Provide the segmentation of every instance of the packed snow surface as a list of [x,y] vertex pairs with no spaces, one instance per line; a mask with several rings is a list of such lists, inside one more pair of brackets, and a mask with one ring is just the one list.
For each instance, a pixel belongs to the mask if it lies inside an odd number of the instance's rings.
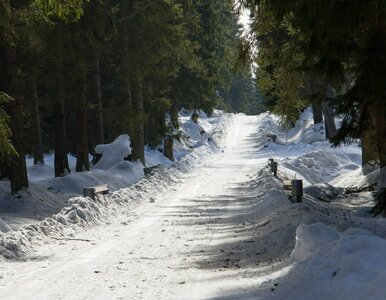
[[[192,124],[189,113],[182,112],[181,138],[176,143],[180,160],[160,168],[153,174],[127,186],[95,200],[78,196],[69,199],[60,211],[49,214],[39,222],[25,222],[23,217],[17,222],[26,224],[13,231],[6,221],[0,222],[0,253],[4,261],[0,263],[0,296],[6,299],[251,299],[384,299],[386,274],[386,223],[383,218],[375,218],[368,211],[373,204],[371,195],[372,181],[376,176],[376,168],[364,174],[361,169],[360,148],[355,144],[333,149],[325,139],[322,126],[312,123],[310,111],[306,110],[295,127],[287,131],[280,128],[278,118],[267,113],[256,116],[235,115],[231,117],[218,112],[211,119],[202,114],[200,124]],[[282,190],[283,179],[302,178],[305,187],[303,203],[292,203]],[[113,181],[124,175],[113,166],[107,170],[93,169],[88,175]],[[275,178],[267,167],[268,157],[279,161],[279,175]],[[363,192],[347,194],[359,179]],[[146,159],[158,164],[157,152],[152,152]],[[120,167],[125,151],[112,165]],[[277,134],[276,144],[268,138],[267,134]],[[74,177],[71,185],[82,179]]]

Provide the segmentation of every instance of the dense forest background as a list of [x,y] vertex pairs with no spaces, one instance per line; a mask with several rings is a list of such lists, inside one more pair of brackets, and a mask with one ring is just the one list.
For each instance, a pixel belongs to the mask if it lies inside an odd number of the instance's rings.
[[156,147],[172,129],[165,124],[165,114],[171,114],[173,127],[178,128],[178,111],[182,108],[203,110],[209,114],[216,108],[234,112],[260,113],[260,97],[248,63],[241,67],[237,62],[239,48],[242,41],[241,30],[233,1],[173,0],[95,0],[85,1],[7,0],[0,3],[0,166],[0,178],[10,178],[12,193],[28,186],[25,158],[26,154],[33,155],[35,163],[44,163],[44,153],[53,150],[55,155],[55,176],[62,176],[74,170],[69,169],[67,154],[71,153],[77,157],[76,171],[89,170],[89,153],[93,154],[97,144],[110,142],[123,133],[130,133],[134,160],[140,159],[144,164],[144,145]]

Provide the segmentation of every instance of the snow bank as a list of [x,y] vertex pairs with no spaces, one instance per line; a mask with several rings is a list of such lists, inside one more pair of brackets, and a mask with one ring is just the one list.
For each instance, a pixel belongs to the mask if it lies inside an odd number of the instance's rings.
[[330,184],[339,187],[345,188],[347,191],[352,192],[359,191],[374,190],[378,180],[380,172],[379,168],[371,171],[367,174],[364,174],[364,170],[362,168],[358,168],[358,169],[348,173],[339,176],[333,180],[331,180]]
[[296,143],[312,144],[312,143],[325,140],[325,134],[324,125],[319,123],[320,124],[314,124],[312,110],[309,106],[300,116],[298,121],[296,121],[295,125],[287,131],[285,138],[282,134],[279,141],[286,143],[292,144],[293,143],[298,144]]
[[340,234],[336,230],[321,224],[299,226],[296,233],[296,245],[292,255],[295,262],[290,272],[286,277],[287,283],[279,284],[281,288],[286,288],[290,299],[361,299],[384,299],[386,292],[385,280],[386,276],[386,240],[374,235],[368,231],[360,229],[351,228]]
[[327,144],[323,149],[317,149],[293,159],[286,159],[282,160],[283,166],[295,172],[300,175],[299,177],[307,181],[307,183],[312,184],[327,182],[340,175],[350,171],[360,169],[360,166],[355,163],[343,152],[340,149],[332,148]]

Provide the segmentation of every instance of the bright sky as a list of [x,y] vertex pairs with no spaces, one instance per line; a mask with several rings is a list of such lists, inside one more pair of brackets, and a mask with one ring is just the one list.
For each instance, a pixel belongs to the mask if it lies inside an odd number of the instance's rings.
[[239,18],[239,22],[243,27],[244,31],[244,35],[249,31],[250,21],[249,13],[250,13],[248,9],[243,9],[241,14]]

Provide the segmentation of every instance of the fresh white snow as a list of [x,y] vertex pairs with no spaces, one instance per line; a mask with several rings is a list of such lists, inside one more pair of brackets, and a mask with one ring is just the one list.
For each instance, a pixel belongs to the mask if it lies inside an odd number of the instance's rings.
[[[51,214],[39,222],[28,222],[16,231],[10,229],[10,222],[0,221],[0,255],[7,260],[0,262],[0,299],[287,299],[384,299],[386,288],[382,283],[386,280],[386,223],[383,218],[375,218],[367,211],[373,204],[370,192],[345,195],[344,190],[361,180],[362,187],[371,186],[368,175],[361,172],[360,147],[354,144],[333,149],[325,139],[322,126],[312,124],[310,113],[308,109],[293,129],[286,132],[279,127],[277,118],[267,113],[255,116],[217,114],[213,119],[203,115],[199,125],[191,123],[188,112],[182,118],[183,137],[177,146],[181,160],[163,166],[151,177],[139,178],[135,184],[127,183],[124,189],[117,184],[114,192],[95,201],[78,196],[67,200],[60,211]],[[282,180],[295,178],[303,178],[305,189],[303,203],[291,203],[282,190]],[[105,183],[113,184],[120,174],[119,168],[113,167],[115,176],[107,164],[107,170],[94,169],[86,173]],[[91,181],[82,173],[69,175],[57,181],[73,177],[65,186],[80,186]],[[268,157],[279,161],[279,176],[274,178],[266,166]],[[157,152],[148,152],[146,159],[158,165]],[[268,140],[267,133],[278,135],[276,144]],[[124,164],[124,152],[114,166]],[[129,168],[125,166],[121,169],[128,173]]]

